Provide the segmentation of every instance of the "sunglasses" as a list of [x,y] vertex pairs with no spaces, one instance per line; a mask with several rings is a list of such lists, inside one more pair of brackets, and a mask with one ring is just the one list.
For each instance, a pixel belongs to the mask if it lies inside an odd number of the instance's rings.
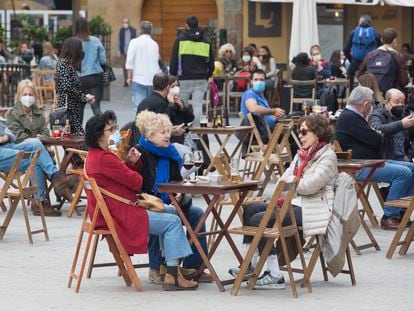
[[309,131],[310,133],[310,130],[308,129],[302,129],[298,130],[298,135],[306,136]]
[[227,52],[232,52],[232,50],[227,50],[224,52],[229,53]]
[[109,132],[114,133],[117,129],[118,131],[119,127],[118,124],[113,124],[112,126],[106,129],[103,130],[106,131],[111,131]]

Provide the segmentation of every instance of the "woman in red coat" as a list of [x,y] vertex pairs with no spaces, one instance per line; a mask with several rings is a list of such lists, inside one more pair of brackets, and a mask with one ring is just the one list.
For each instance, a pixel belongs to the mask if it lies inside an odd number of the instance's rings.
[[[171,290],[194,289],[198,286],[197,282],[185,280],[179,271],[178,267],[180,259],[192,254],[189,244],[182,227],[181,221],[177,215],[164,213],[152,212],[141,207],[137,207],[120,202],[105,196],[105,201],[113,218],[115,226],[121,242],[126,251],[130,254],[141,254],[147,252],[148,234],[154,234],[159,236],[160,244],[167,263],[167,273],[164,279],[164,290]],[[140,174],[135,171],[140,156],[136,148],[131,149],[127,157],[127,163],[122,162],[116,155],[109,150],[109,137],[119,129],[116,123],[116,117],[113,111],[106,111],[105,113],[95,116],[88,120],[86,125],[85,142],[89,149],[86,165],[86,172],[89,178],[94,178],[99,186],[117,195],[132,201],[136,201],[136,194],[141,192],[142,178]],[[89,191],[88,196],[88,208],[89,216],[93,215],[96,200]],[[105,222],[102,216],[97,220],[97,226],[106,227]]]

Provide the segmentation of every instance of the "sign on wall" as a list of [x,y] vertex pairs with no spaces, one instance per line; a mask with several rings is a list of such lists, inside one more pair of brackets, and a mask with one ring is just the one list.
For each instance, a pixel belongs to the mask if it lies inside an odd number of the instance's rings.
[[249,37],[281,37],[281,3],[271,3],[249,2],[248,5],[248,33]]

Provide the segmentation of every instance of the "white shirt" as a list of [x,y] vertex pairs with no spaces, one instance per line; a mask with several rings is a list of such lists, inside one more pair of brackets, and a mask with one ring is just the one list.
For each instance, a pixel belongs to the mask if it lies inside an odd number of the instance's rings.
[[152,86],[153,76],[157,73],[161,72],[158,62],[160,57],[159,56],[159,47],[157,43],[152,39],[150,35],[145,34],[141,34],[139,37],[131,40],[128,49],[126,63],[126,69],[131,69],[133,72],[132,81],[141,84],[141,85]]

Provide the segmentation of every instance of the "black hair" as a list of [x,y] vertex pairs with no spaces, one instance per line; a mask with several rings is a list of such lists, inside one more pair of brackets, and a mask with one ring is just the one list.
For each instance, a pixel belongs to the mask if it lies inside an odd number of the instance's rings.
[[90,118],[87,122],[85,128],[85,143],[87,147],[101,149],[99,142],[104,133],[105,126],[110,123],[108,122],[112,120],[115,124],[117,120],[116,114],[112,110],[108,110],[103,113],[96,115]]
[[328,63],[333,64],[339,66],[341,65],[341,50],[337,49],[338,50],[334,50],[331,55],[330,62]]
[[195,16],[189,16],[188,18],[187,16],[186,23],[190,29],[197,29],[198,27],[199,22],[197,17]]
[[88,23],[87,19],[83,17],[78,17],[75,24],[75,35],[79,37],[81,39],[85,41],[89,41],[89,30]]
[[60,55],[60,58],[63,58],[67,59],[75,70],[79,70],[81,65],[83,48],[82,47],[82,41],[77,37],[69,37],[64,41]]
[[395,30],[392,28],[386,28],[383,32],[381,38],[383,43],[386,44],[391,44],[396,37],[397,39],[397,34]]
[[251,75],[251,79],[253,79],[254,74],[260,74],[264,76],[266,79],[266,74],[264,70],[260,69],[257,69],[253,71]]
[[172,83],[177,82],[178,84],[179,85],[180,85],[179,80],[177,76],[170,75],[169,78],[169,85],[174,84]]
[[158,73],[154,75],[153,80],[153,87],[154,91],[161,91],[165,89],[169,84],[169,78],[168,74],[164,73]]
[[300,53],[296,56],[293,58],[292,62],[297,66],[305,66],[309,65],[309,57],[307,53],[303,52],[301,53]]

